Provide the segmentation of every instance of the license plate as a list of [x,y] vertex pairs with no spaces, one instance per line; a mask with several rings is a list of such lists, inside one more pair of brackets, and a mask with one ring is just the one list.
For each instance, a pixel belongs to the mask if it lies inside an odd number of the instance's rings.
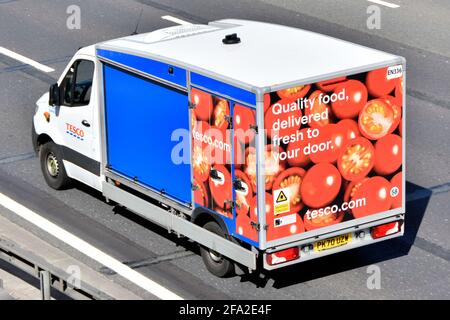
[[351,242],[352,240],[352,234],[350,233],[318,241],[314,243],[314,250],[317,251],[322,251],[327,250],[345,245]]

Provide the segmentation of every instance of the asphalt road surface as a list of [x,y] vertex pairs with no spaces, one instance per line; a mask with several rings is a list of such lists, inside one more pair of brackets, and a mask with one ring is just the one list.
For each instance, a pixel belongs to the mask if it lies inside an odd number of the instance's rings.
[[[220,0],[155,0],[127,1],[123,0],[67,1],[0,0],[0,46],[53,68],[54,72],[43,72],[0,53],[0,192],[11,197],[55,223],[185,298],[206,299],[426,299],[440,298],[450,299],[450,160],[450,89],[450,36],[449,32],[450,2],[443,0],[393,0],[388,2],[401,6],[396,8],[378,4],[381,12],[381,29],[371,30],[367,28],[368,9],[373,3],[369,1],[295,0]],[[38,161],[32,152],[30,133],[35,102],[59,76],[70,58],[79,47],[114,38],[129,35],[135,30],[141,10],[143,15],[137,31],[144,33],[175,24],[160,17],[168,15],[195,23],[202,23],[223,18],[241,18],[278,23],[315,31],[404,56],[408,60],[407,75],[407,228],[405,237],[309,262],[276,272],[265,274],[263,278],[250,276],[219,279],[207,273],[195,247],[185,240],[181,240],[125,211],[118,211],[106,203],[100,194],[82,186],[63,192],[56,192],[47,187],[41,174]],[[8,211],[0,207],[0,213],[67,251],[79,260],[101,269],[99,265]],[[68,7],[75,4],[81,8],[81,30],[69,30],[66,25]],[[381,289],[371,290],[367,286],[367,267],[375,264],[381,269]],[[138,287],[114,275],[109,276],[146,298],[154,298]]]

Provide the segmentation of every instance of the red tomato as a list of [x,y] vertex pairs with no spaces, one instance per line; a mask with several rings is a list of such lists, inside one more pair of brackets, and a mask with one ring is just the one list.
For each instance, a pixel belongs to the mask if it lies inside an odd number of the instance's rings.
[[403,176],[402,172],[398,172],[390,181],[393,187],[397,187],[399,191],[399,192],[396,196],[392,196],[392,204],[391,209],[401,208],[402,207],[403,195]]
[[[265,127],[269,138],[276,136],[282,137],[286,136],[290,136],[291,134],[295,134],[301,125],[302,111],[298,107],[297,102],[293,102],[288,100],[281,100],[274,104],[266,111],[265,116]],[[286,124],[285,126],[281,124]]]
[[241,185],[244,190],[236,190],[236,215],[247,215],[250,209],[250,204],[253,197],[253,192],[251,183],[249,179],[245,173],[239,170],[235,170],[235,178],[241,181]]
[[271,98],[270,94],[265,94],[264,97],[264,112],[268,111],[267,110],[271,105]]
[[398,82],[398,83],[395,90],[395,96],[396,104],[400,107],[404,106],[403,105],[403,78],[401,78]]
[[359,137],[346,143],[338,157],[338,161],[337,161],[339,170],[343,178],[349,181],[356,181],[361,179],[368,175],[374,166],[375,158],[375,151],[371,142],[365,138]]
[[195,112],[195,110],[192,110],[191,115],[191,126],[193,131],[196,127],[197,122],[197,118]]
[[397,100],[394,97],[390,96],[386,96],[380,99],[383,99],[389,104],[392,109],[394,113],[394,119],[393,123],[389,132],[390,133],[394,132],[395,130],[398,126],[401,120],[402,116],[402,107],[397,104]]
[[317,120],[313,120],[308,124],[312,128],[318,128],[323,127],[327,125],[331,122],[331,115],[332,117],[330,105],[322,103],[319,98],[323,93],[322,91],[318,90],[317,90],[310,95],[309,100],[313,101],[314,98],[314,102],[310,108],[306,108],[305,111],[305,115],[309,116],[318,114],[322,115],[326,110],[327,114],[327,117],[323,117],[321,116],[320,120],[316,121]]
[[257,241],[258,237],[258,233],[255,227],[252,226],[252,222],[255,222],[246,214],[244,215],[238,215],[236,218],[236,233],[247,238],[252,240]]
[[335,163],[338,157],[339,153],[343,146],[345,142],[344,131],[336,124],[330,124],[320,130],[320,134],[317,138],[311,139],[311,143],[317,145],[321,145],[325,146],[325,151],[312,152],[310,156],[312,162],[317,163]]
[[213,111],[213,99],[211,95],[207,93],[193,88],[191,92],[191,97],[192,103],[196,106],[195,109],[195,113],[198,120],[209,122],[210,119]]
[[304,225],[306,230],[309,231],[318,229],[332,225],[338,224],[338,223],[342,222],[343,219],[345,215],[345,212],[339,212],[335,213],[330,213],[327,215],[318,216],[314,218],[306,213],[304,216]]
[[320,163],[309,169],[304,177],[301,187],[301,197],[303,202],[308,206],[312,208],[320,208],[328,205],[333,201],[334,201],[340,190],[342,179],[340,174],[336,167],[328,163]]
[[364,107],[367,102],[368,98],[368,94],[367,89],[363,83],[359,81],[355,80],[351,80],[344,82],[337,85],[334,91],[337,94],[344,90],[348,98],[346,101],[339,100],[332,103],[332,109],[335,116],[340,119],[348,119],[357,117],[362,108]]
[[277,93],[278,95],[281,99],[292,100],[296,100],[304,97],[309,91],[311,87],[311,85],[304,85],[296,87],[295,87],[278,91]]
[[288,144],[287,149],[288,154],[292,155],[287,159],[289,166],[306,167],[311,161],[310,156],[304,154],[304,148],[308,145],[309,141],[307,132],[309,128],[305,128],[300,130],[303,134],[303,138],[296,141]]
[[371,140],[377,140],[385,136],[393,131],[398,123],[393,106],[392,104],[388,102],[384,99],[376,99],[368,102],[365,107],[361,111],[359,117],[359,124],[360,132],[367,138]]
[[[278,155],[283,151],[281,147],[272,147],[272,145],[267,145],[265,153],[265,180],[266,184],[265,186],[266,190],[272,189],[273,183],[276,177],[280,172],[284,170],[285,166],[285,161],[277,160],[276,155]],[[252,183],[253,190],[257,190],[256,183],[257,178],[256,159],[256,150],[253,146],[246,149],[246,161],[245,172],[250,179]]]
[[217,128],[221,130],[225,130],[229,127],[229,123],[227,119],[230,117],[230,109],[228,101],[223,99],[217,98],[216,101],[214,109],[214,113],[213,115],[214,119],[213,123]]
[[385,95],[389,95],[395,88],[398,82],[398,79],[390,79],[392,80],[387,79],[387,73],[388,68],[384,68],[368,72],[366,79],[366,84],[369,92],[372,96],[376,97],[380,97]]
[[349,202],[358,188],[361,186],[363,182],[369,179],[370,178],[366,177],[361,180],[356,181],[352,181],[348,183],[346,188],[345,189],[344,198],[344,202]]
[[282,172],[276,179],[273,185],[273,191],[281,189],[289,189],[288,194],[285,195],[290,199],[290,213],[298,213],[302,209],[304,205],[302,201],[300,191],[304,175],[306,173],[304,169],[296,167],[292,167]]
[[337,124],[339,128],[338,130],[340,130],[343,134],[344,140],[346,141],[354,139],[360,136],[361,135],[356,121],[349,119],[340,120]]
[[215,165],[211,171],[216,170],[219,178],[215,178],[209,177],[209,185],[212,197],[214,201],[217,206],[224,209],[228,212],[231,207],[231,203],[233,199],[232,196],[232,178],[230,173],[226,167],[222,165]]
[[365,180],[361,185],[354,193],[352,199],[357,205],[352,209],[352,213],[355,218],[361,218],[366,216],[383,212],[389,210],[392,204],[392,200],[390,193],[392,186],[389,181],[382,177],[377,176]]
[[205,207],[209,207],[209,198],[207,190],[205,184],[194,179],[194,185],[196,190],[194,192],[194,199],[196,204]]
[[326,92],[330,92],[334,91],[337,86],[341,83],[346,81],[348,79],[345,77],[340,77],[334,79],[323,81],[316,83],[316,86],[322,91]]
[[[240,169],[245,163],[245,145],[244,145],[239,142],[237,137],[235,137],[234,154],[234,165],[236,169]],[[229,159],[227,159],[228,162],[226,163],[230,164]]]
[[[265,198],[265,207],[266,215],[269,215],[267,216],[273,215],[273,198],[271,194],[270,193],[266,193]],[[257,201],[258,199],[256,195],[252,200],[251,202],[250,209],[250,217],[251,217],[253,221],[257,221],[258,217],[258,206]]]
[[398,170],[401,166],[403,161],[402,152],[402,139],[400,136],[393,134],[389,134],[376,142],[375,147],[375,163],[374,168],[375,172],[379,175],[388,175],[393,173]]
[[255,132],[253,128],[256,124],[255,112],[253,109],[236,104],[234,108],[234,121],[235,137],[236,135],[241,143],[247,144],[251,143],[255,137]]
[[201,145],[195,144],[195,142],[194,141],[193,148],[193,159],[194,178],[198,180],[200,182],[204,182],[209,179],[210,169],[210,159],[205,150]]

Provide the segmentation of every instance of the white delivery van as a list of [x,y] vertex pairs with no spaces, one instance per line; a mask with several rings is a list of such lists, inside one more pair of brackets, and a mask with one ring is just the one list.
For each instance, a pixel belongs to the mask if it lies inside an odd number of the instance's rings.
[[311,32],[272,24],[238,20],[223,20],[204,25],[180,26],[104,42],[78,50],[57,83],[38,101],[33,126],[33,140],[46,182],[55,189],[66,189],[72,180],[77,180],[102,192],[106,198],[161,226],[198,243],[207,269],[217,276],[227,276],[238,270],[271,270],[400,236],[404,233],[405,195],[405,143],[403,138],[405,118],[405,58]]

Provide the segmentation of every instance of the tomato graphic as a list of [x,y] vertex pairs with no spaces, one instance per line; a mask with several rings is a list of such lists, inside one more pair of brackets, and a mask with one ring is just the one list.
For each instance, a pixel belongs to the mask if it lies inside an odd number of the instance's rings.
[[[300,121],[303,114],[302,113],[301,109],[298,108],[298,103],[286,100],[280,100],[268,109],[265,114],[265,127],[269,138],[276,136],[282,137],[292,135],[290,134],[295,134],[301,125]],[[283,123],[287,124],[291,122],[291,126],[286,125],[286,126],[280,125]],[[292,120],[294,122],[292,125]]]
[[223,99],[217,98],[216,99],[213,116],[214,120],[213,121],[213,125],[219,129],[225,131],[229,126],[229,122],[228,120],[230,116],[230,109],[228,101]]
[[329,212],[328,214],[323,214],[313,218],[310,214],[306,213],[303,220],[304,222],[305,229],[308,231],[314,230],[332,225],[340,223],[343,219],[345,215],[345,212],[341,212],[333,213]]
[[394,132],[395,130],[398,126],[401,120],[402,116],[402,107],[397,104],[397,100],[394,97],[390,96],[386,96],[380,99],[383,99],[389,104],[392,109],[394,113],[394,119],[393,123],[389,132],[390,133]]
[[360,136],[361,135],[356,121],[349,119],[345,119],[338,122],[337,125],[340,128],[337,130],[341,131],[345,141],[351,140],[356,138]]
[[200,182],[195,179],[194,180],[194,188],[195,186],[194,197],[195,203],[201,206],[205,207],[209,207],[209,198],[206,186],[203,182]]
[[398,123],[395,117],[394,109],[392,104],[388,102],[384,99],[376,99],[368,102],[365,107],[361,111],[359,117],[359,125],[360,131],[362,135],[371,140],[377,140],[385,136],[393,131]]
[[398,170],[401,166],[403,161],[402,152],[402,139],[400,136],[393,134],[389,134],[376,142],[375,147],[375,163],[374,168],[375,172],[379,175],[388,175],[393,173]]
[[363,182],[369,179],[370,178],[366,177],[361,180],[353,181],[352,181],[348,183],[346,188],[345,189],[344,198],[344,202],[349,202],[352,198],[357,189],[361,186]]
[[[264,171],[266,185],[265,186],[266,190],[272,189],[273,183],[276,177],[280,172],[284,170],[285,166],[285,161],[279,160],[278,156],[283,151],[281,147],[274,147],[271,145],[267,145],[265,153],[265,173]],[[257,178],[256,159],[256,150],[253,146],[246,149],[246,161],[245,172],[251,181],[253,190],[257,190],[256,183]]]
[[239,170],[235,170],[235,177],[240,183],[241,189],[235,188],[236,192],[236,211],[237,215],[247,215],[250,209],[250,204],[253,197],[253,192],[251,183],[249,179],[245,173]]
[[293,156],[290,156],[287,161],[290,166],[305,167],[311,162],[310,156],[304,154],[304,148],[308,145],[309,141],[308,137],[307,128],[299,130],[303,135],[303,139],[300,139],[294,142],[289,143],[287,147],[287,153]]
[[349,99],[345,101],[339,100],[332,102],[332,109],[335,116],[340,119],[348,119],[357,117],[362,108],[364,107],[368,100],[368,94],[366,86],[362,82],[355,80],[350,80],[345,82],[344,82],[337,85],[334,92],[337,94],[344,90],[348,98]]
[[[253,221],[257,221],[258,217],[258,207],[257,203],[258,197],[256,196],[251,200],[250,211],[250,217],[251,217]],[[265,198],[265,207],[266,215],[273,215],[273,198],[271,194],[270,193],[266,193]]]
[[301,199],[306,205],[312,208],[320,208],[328,205],[333,201],[334,201],[340,190],[342,179],[340,174],[337,168],[331,164],[327,163],[320,163],[309,169],[303,179],[303,182],[301,186]]
[[399,191],[397,195],[392,197],[392,204],[391,209],[401,208],[402,207],[403,193],[403,175],[401,171],[394,176],[391,180],[392,187],[397,187]]
[[373,167],[375,162],[375,151],[371,142],[365,138],[359,137],[346,143],[338,157],[338,161],[337,161],[339,170],[343,178],[349,181],[354,181],[362,179],[369,174]]
[[195,112],[195,110],[192,110],[191,115],[191,126],[193,131],[196,127],[197,122],[197,118]]
[[387,73],[388,68],[383,68],[369,72],[368,73],[366,79],[366,83],[368,91],[372,96],[376,97],[380,97],[385,95],[389,95],[395,88],[398,82],[398,79],[392,79],[390,80],[387,78],[388,72]]
[[252,240],[257,241],[258,237],[258,233],[255,227],[252,226],[252,219],[246,214],[242,215],[238,215],[236,218],[236,233],[247,238]]
[[271,98],[270,94],[265,94],[264,97],[264,112],[268,111],[267,110],[271,105]]
[[309,91],[311,87],[311,85],[302,85],[304,86],[300,86],[287,89],[281,90],[277,92],[278,96],[282,99],[291,100],[296,100],[304,97]]
[[401,78],[398,82],[398,83],[395,89],[395,98],[396,104],[400,107],[404,106],[403,105],[403,78]]
[[205,148],[198,144],[193,143],[193,160],[194,178],[200,182],[204,182],[209,179],[210,169],[210,158],[205,150]]
[[352,209],[352,213],[355,218],[361,218],[366,216],[383,212],[389,210],[392,205],[392,200],[390,193],[392,186],[389,181],[382,177],[376,176],[363,181],[361,185],[354,193],[352,199],[357,204],[359,204]]
[[337,86],[342,82],[344,82],[348,79],[345,77],[340,77],[334,79],[323,81],[316,83],[316,85],[321,91],[326,92],[330,92],[334,91]]
[[209,181],[209,185],[212,197],[217,206],[226,210],[227,211],[231,208],[232,196],[232,178],[230,173],[226,167],[222,165],[215,165],[211,170]]
[[255,132],[253,128],[256,124],[255,111],[247,107],[245,107],[236,104],[234,108],[234,122],[235,136],[237,136],[240,142],[244,144],[249,144],[254,140],[255,136]]
[[325,127],[321,129],[318,137],[311,139],[311,143],[317,145],[323,145],[326,150],[311,153],[310,158],[314,163],[335,163],[338,157],[340,151],[344,145],[345,141],[344,131],[336,124],[330,124]]
[[299,212],[303,207],[304,205],[302,201],[300,191],[304,175],[306,173],[304,169],[296,167],[292,167],[282,172],[276,179],[273,185],[273,190],[285,189],[289,189],[287,196],[290,200],[290,212],[295,213]]
[[191,92],[191,98],[192,102],[195,106],[195,114],[198,120],[209,122],[210,119],[212,114],[213,108],[213,99],[211,95],[207,93],[193,88]]
[[310,95],[309,100],[313,101],[314,98],[314,102],[310,108],[306,108],[305,111],[305,115],[309,116],[318,114],[322,115],[326,110],[327,114],[327,117],[323,117],[321,116],[320,120],[316,121],[317,120],[312,120],[309,124],[311,128],[318,128],[323,127],[327,125],[331,122],[331,109],[329,105],[321,102],[319,98],[324,93],[321,91],[317,90]]
[[[240,169],[245,163],[245,145],[244,145],[239,142],[237,137],[235,135],[234,156],[234,165],[236,169]],[[231,163],[228,158],[227,160],[228,162],[226,163],[230,164]]]

